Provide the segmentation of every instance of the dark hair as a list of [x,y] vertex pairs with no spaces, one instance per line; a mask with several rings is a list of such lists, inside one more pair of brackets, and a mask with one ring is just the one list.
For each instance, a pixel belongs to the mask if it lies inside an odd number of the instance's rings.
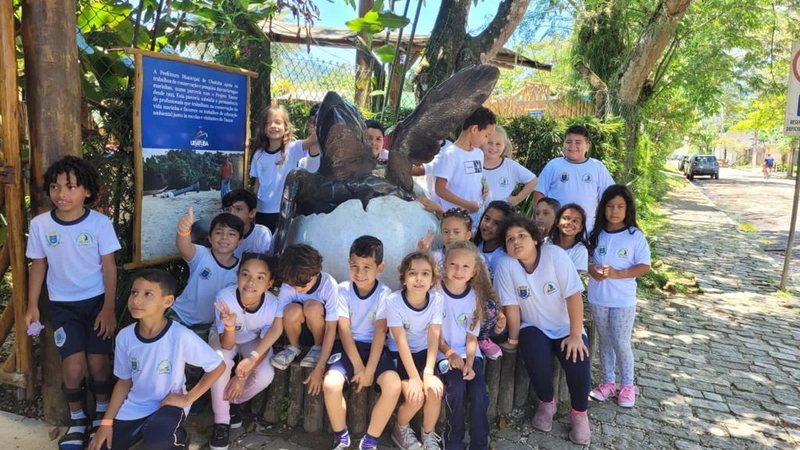
[[591,254],[596,247],[598,242],[599,234],[607,228],[607,219],[605,213],[605,209],[610,200],[618,196],[622,197],[626,204],[626,209],[624,221],[624,226],[629,229],[629,233],[633,234],[634,228],[638,228],[636,217],[635,203],[632,192],[626,185],[620,184],[616,184],[608,187],[603,193],[597,207],[594,227],[589,237],[589,253]]
[[584,136],[589,143],[591,142],[590,135],[588,128],[583,125],[576,124],[568,127],[564,134],[565,139],[568,134],[574,134]]
[[209,235],[219,226],[227,227],[232,229],[238,232],[240,239],[244,233],[244,222],[238,217],[230,213],[220,213],[212,219],[211,223],[209,227]]
[[440,275],[437,263],[433,256],[428,251],[416,251],[406,255],[402,260],[398,268],[399,274],[399,280],[402,286],[404,285],[405,279],[405,272],[409,270],[412,261],[417,260],[423,260],[430,264],[432,271],[432,288],[440,279]]
[[380,130],[382,134],[385,134],[385,130],[381,123],[375,120],[366,120],[365,122],[366,128],[376,129]]
[[380,265],[383,261],[383,255],[384,251],[382,241],[373,236],[367,235],[363,235],[354,240],[349,251],[349,256],[353,256],[365,258],[373,257],[377,265]]
[[550,236],[553,244],[558,245],[560,244],[560,230],[558,224],[564,212],[568,210],[573,210],[579,213],[581,217],[582,229],[576,236],[576,244],[581,243],[588,248],[586,228],[586,214],[584,209],[579,205],[575,203],[568,203],[559,209],[556,214],[554,225],[551,230]]
[[136,280],[141,279],[153,283],[157,283],[161,289],[162,295],[175,295],[177,288],[177,284],[175,278],[169,273],[161,269],[147,268],[136,271],[133,276],[131,283],[135,282]]
[[506,219],[501,226],[500,230],[500,234],[503,244],[503,248],[508,254],[506,235],[509,229],[516,226],[525,229],[537,243],[536,247],[538,251],[542,243],[542,237],[533,220],[520,214],[514,214]]
[[495,125],[497,121],[496,115],[488,108],[482,106],[477,109],[468,117],[464,121],[462,127],[462,131],[476,124],[481,131],[491,125]]
[[541,197],[536,203],[536,207],[540,203],[545,203],[550,206],[553,210],[555,212],[560,211],[558,210],[562,207],[559,201],[553,198],[549,197]]
[[58,175],[63,174],[67,175],[68,182],[70,173],[74,174],[78,186],[84,187],[91,195],[84,200],[84,204],[91,204],[95,202],[100,189],[99,180],[99,175],[96,169],[86,161],[79,157],[68,155],[50,165],[44,175],[44,192],[49,198],[49,193],[50,185],[57,182]]
[[302,244],[289,245],[280,257],[278,267],[278,271],[283,281],[294,287],[303,286],[309,283],[313,278],[321,273],[323,259],[319,252],[310,245]]
[[467,231],[471,231],[472,227],[472,219],[469,212],[465,209],[457,207],[455,208],[451,208],[445,211],[443,215],[442,222],[443,223],[445,219],[449,218],[454,217],[462,219],[465,223]]
[[231,207],[235,203],[241,201],[245,203],[250,211],[257,208],[257,199],[256,195],[249,191],[244,189],[234,189],[226,194],[222,199],[222,207],[224,208]]
[[502,200],[494,200],[487,205],[479,220],[478,224],[478,228],[476,233],[473,239],[474,244],[477,245],[481,244],[483,241],[483,237],[481,236],[480,225],[485,217],[487,212],[491,209],[495,209],[503,213],[505,217],[512,215],[514,211],[512,205],[506,201]]
[[278,264],[277,257],[268,255],[263,253],[250,252],[246,252],[242,254],[238,268],[237,273],[241,272],[244,263],[250,260],[258,260],[264,262],[267,266],[270,273],[274,281],[276,275],[276,271]]

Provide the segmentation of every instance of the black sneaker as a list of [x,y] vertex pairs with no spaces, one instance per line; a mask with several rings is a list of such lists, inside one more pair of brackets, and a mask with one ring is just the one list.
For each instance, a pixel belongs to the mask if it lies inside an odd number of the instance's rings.
[[231,403],[229,404],[230,424],[230,429],[236,429],[241,428],[243,424],[243,420],[240,411],[240,405]]
[[210,450],[228,450],[229,446],[230,436],[230,425],[224,424],[214,423],[212,434],[209,442],[209,446]]

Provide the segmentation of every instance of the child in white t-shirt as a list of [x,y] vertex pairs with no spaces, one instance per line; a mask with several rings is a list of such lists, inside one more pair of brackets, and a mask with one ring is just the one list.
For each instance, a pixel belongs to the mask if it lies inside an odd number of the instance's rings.
[[496,117],[492,111],[484,107],[480,107],[465,120],[460,135],[453,144],[442,151],[434,169],[436,178],[435,189],[437,195],[444,210],[457,207],[466,209],[472,215],[473,223],[477,223],[483,204],[488,192],[483,181],[483,152],[480,148],[494,131],[496,122]]
[[[189,444],[185,427],[186,415],[193,402],[206,392],[226,368],[219,355],[195,334],[178,323],[167,319],[164,314],[175,300],[175,279],[165,271],[146,268],[135,275],[128,301],[129,312],[137,322],[121,330],[116,339],[114,373],[118,378],[98,432],[89,446],[90,450],[130,448],[143,439],[143,448],[152,449],[185,447]],[[186,392],[184,370],[186,363],[201,368],[205,373],[190,391]]]
[[272,241],[272,234],[266,226],[254,222],[257,210],[257,197],[252,193],[243,189],[235,189],[226,194],[222,200],[222,204],[223,212],[232,214],[240,218],[244,222],[243,234],[238,246],[234,252],[235,257],[241,259],[242,254],[246,252],[257,253],[269,253]]
[[[592,398],[603,401],[616,396],[619,405],[623,407],[633,407],[635,403],[634,362],[631,340],[636,311],[636,279],[647,274],[650,269],[650,249],[643,232],[638,228],[633,195],[626,185],[611,185],[603,194],[599,203],[597,219],[589,240],[591,255],[589,274],[588,298],[600,341],[601,382],[590,394]],[[620,368],[621,390],[616,393],[615,366]]]
[[549,197],[545,197],[537,199],[533,215],[534,221],[543,239],[543,243],[550,243],[550,236],[556,222],[555,219],[557,213],[561,206],[557,200]]
[[[494,132],[482,147],[484,154],[483,170],[489,192],[488,201],[500,200],[506,201],[514,207],[527,199],[533,191],[538,180],[534,173],[512,159],[513,148],[504,128],[497,126]],[[511,195],[519,184],[524,185],[517,194]]]
[[555,225],[551,231],[551,243],[558,246],[567,252],[579,274],[585,274],[588,269],[588,255],[586,235],[586,217],[583,209],[579,204],[571,203],[561,207],[556,214],[555,219]]

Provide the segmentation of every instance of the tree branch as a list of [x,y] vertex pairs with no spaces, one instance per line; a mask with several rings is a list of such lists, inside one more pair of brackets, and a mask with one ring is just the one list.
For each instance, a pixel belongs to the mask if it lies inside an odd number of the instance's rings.
[[574,64],[574,68],[585,78],[594,89],[599,90],[607,90],[607,84],[581,60],[579,60]]
[[477,48],[480,53],[480,63],[489,63],[500,50],[513,33],[526,13],[530,0],[503,0],[498,7],[497,13],[484,31],[474,38],[477,43]]

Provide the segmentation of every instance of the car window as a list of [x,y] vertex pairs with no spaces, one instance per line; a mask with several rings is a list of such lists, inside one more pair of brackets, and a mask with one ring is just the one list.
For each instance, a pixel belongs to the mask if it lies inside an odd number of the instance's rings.
[[716,157],[714,156],[699,156],[696,158],[698,162],[705,163],[712,163],[716,161]]

